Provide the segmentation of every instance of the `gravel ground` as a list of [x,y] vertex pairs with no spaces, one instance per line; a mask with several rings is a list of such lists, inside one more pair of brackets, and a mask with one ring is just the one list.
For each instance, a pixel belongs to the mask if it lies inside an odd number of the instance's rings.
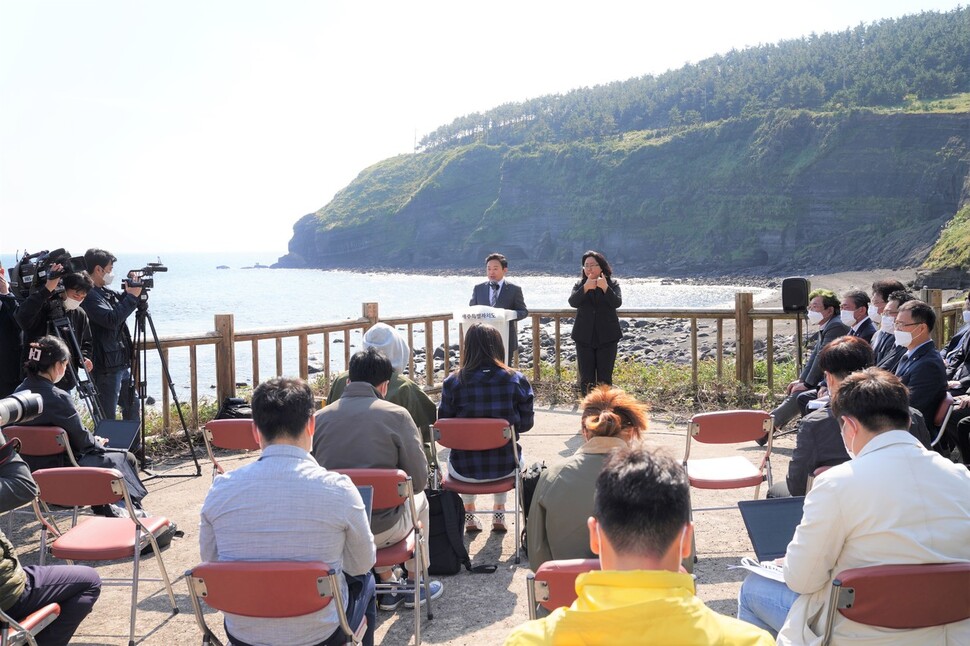
[[[514,565],[514,534],[491,534],[487,531],[467,541],[473,563],[498,563],[499,569],[493,574],[462,573],[441,579],[445,587],[445,595],[434,604],[434,620],[424,622],[423,641],[434,644],[465,645],[501,644],[511,629],[528,618],[525,585],[528,561]],[[172,518],[187,533],[162,553],[174,587],[180,614],[172,616],[162,583],[143,581],[139,591],[136,643],[160,646],[198,644],[201,636],[193,617],[182,572],[198,563],[198,514],[210,483],[210,465],[200,457],[203,469],[201,477],[157,478],[148,481],[147,509]],[[737,509],[699,513],[696,517],[698,560],[698,596],[717,612],[736,614],[736,597],[742,577],[741,571],[726,568],[752,552]],[[528,463],[544,459],[548,465],[572,454],[580,444],[578,412],[572,409],[548,408],[537,412],[536,427],[521,438]],[[97,605],[75,636],[73,644],[126,644],[130,588],[106,586]],[[404,609],[391,613],[378,611],[377,643],[395,646],[413,643],[413,614]],[[686,427],[653,421],[646,441],[676,456],[683,456]],[[28,515],[14,515],[14,538],[25,564],[37,563],[39,534],[36,522],[27,523]],[[753,494],[749,491],[696,492],[693,506],[730,505]],[[794,440],[790,435],[776,442],[772,469],[776,478],[784,478]],[[102,577],[130,577],[131,565],[129,560],[98,567]],[[254,459],[253,455],[233,455],[221,461],[230,470]],[[696,445],[692,452],[699,457],[723,452],[723,448]],[[142,577],[157,577],[157,567],[153,559],[143,560]],[[194,465],[191,461],[175,464],[173,473],[194,474]],[[206,620],[221,633],[221,619],[213,612]],[[760,450],[753,444],[744,450],[754,461]]]

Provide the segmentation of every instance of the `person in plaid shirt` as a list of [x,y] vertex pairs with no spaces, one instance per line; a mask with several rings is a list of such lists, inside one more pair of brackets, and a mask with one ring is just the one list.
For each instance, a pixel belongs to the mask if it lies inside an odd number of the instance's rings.
[[[444,381],[437,418],[503,418],[514,427],[517,434],[526,432],[534,426],[533,390],[525,376],[511,369],[503,362],[504,350],[500,333],[493,328],[482,324],[474,324],[467,329],[459,370]],[[514,474],[517,466],[511,440],[505,447],[481,451],[451,450],[447,467],[451,478],[470,482],[486,482],[504,479]],[[507,532],[503,514],[507,493],[494,494],[493,532]],[[462,495],[466,513],[466,532],[477,532],[483,529],[475,515],[475,495]],[[521,447],[514,447],[521,455]]]

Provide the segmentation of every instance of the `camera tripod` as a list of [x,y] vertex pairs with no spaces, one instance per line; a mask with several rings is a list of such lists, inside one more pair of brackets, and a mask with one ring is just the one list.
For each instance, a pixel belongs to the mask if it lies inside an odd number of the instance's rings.
[[73,324],[64,310],[60,297],[55,295],[50,303],[51,308],[49,320],[49,327],[50,333],[58,337],[68,345],[72,355],[67,368],[76,385],[78,394],[84,402],[95,427],[100,421],[104,419],[104,415],[95,385],[90,379],[86,370],[81,371],[74,368],[74,357],[79,358],[83,366],[84,357]]
[[195,477],[201,476],[202,472],[178,397],[174,384],[171,378],[166,357],[162,350],[151,314],[148,307],[148,287],[144,286],[138,299],[132,348],[132,386],[136,391],[136,396],[139,402],[141,418],[140,445],[137,455],[143,470],[151,477],[165,478],[178,477],[194,477],[190,474],[157,474],[145,468],[146,426],[147,375],[148,339],[147,334],[149,330],[161,365],[162,376],[166,383],[177,411],[184,435],[196,469]]

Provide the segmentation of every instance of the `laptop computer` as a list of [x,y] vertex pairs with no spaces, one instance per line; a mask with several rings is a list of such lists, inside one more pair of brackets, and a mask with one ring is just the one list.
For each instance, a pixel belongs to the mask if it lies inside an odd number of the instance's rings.
[[791,497],[760,500],[749,500],[739,501],[738,505],[747,531],[756,555],[759,562],[770,561],[784,556],[788,546],[802,517],[804,497]]
[[368,522],[372,521],[373,499],[373,487],[369,485],[365,485],[356,487],[360,494],[364,504]]
[[94,435],[102,437],[108,440],[107,448],[131,450],[139,444],[140,438],[139,434],[140,428],[140,421],[136,420],[108,420],[106,419],[99,422],[94,431]]

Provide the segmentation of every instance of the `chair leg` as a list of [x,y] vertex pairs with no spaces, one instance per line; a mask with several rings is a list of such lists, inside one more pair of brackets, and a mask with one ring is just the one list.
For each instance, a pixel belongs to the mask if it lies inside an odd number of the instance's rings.
[[134,646],[134,638],[136,617],[137,605],[137,595],[139,578],[140,562],[141,528],[136,525],[136,534],[135,547],[133,561],[133,572],[130,615],[130,625],[128,646]]
[[514,504],[514,534],[513,538],[514,554],[514,562],[517,566],[521,562],[520,553],[519,536],[520,538],[519,521],[519,515],[520,493],[521,489],[519,486],[518,477],[518,473],[517,471],[516,488],[513,492]]

